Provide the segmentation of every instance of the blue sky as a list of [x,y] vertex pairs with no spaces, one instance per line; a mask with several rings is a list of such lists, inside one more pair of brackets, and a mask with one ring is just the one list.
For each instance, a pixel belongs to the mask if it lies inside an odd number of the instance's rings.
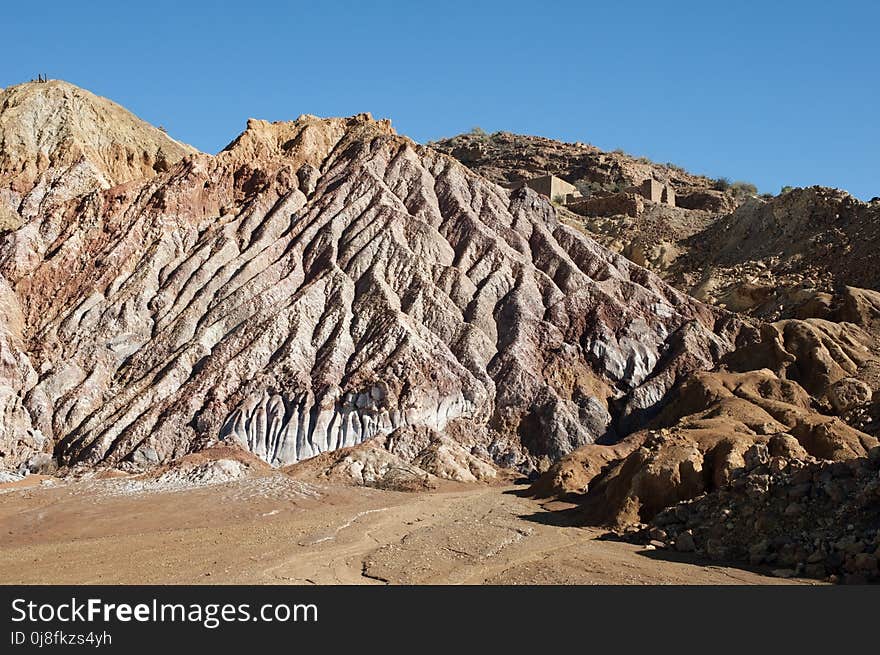
[[202,150],[216,152],[243,130],[248,117],[291,120],[300,114],[347,115],[365,111],[391,119],[398,131],[422,142],[479,127],[590,142],[608,150],[618,148],[662,162],[671,161],[696,172],[755,182],[763,192],[777,192],[782,185],[822,184],[844,188],[864,199],[880,195],[880,60],[880,3],[839,0],[835,2],[556,2],[303,2],[125,2],[7,2],[2,11],[4,27],[0,48],[0,87],[25,81],[41,73],[67,80],[114,100]]

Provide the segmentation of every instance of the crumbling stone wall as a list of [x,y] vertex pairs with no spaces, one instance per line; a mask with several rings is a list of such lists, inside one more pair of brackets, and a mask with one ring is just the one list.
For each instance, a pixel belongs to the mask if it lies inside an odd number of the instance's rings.
[[524,181],[520,183],[513,185],[512,190],[526,186],[541,194],[546,196],[552,200],[559,198],[567,199],[571,196],[580,196],[579,192],[575,186],[553,175],[548,175]]
[[639,217],[644,210],[644,199],[640,194],[623,192],[605,196],[595,196],[567,204],[568,209],[580,215],[590,217],[594,216],[625,215],[633,217]]
[[626,191],[640,194],[645,199],[655,203],[675,206],[676,202],[674,189],[670,185],[662,183],[652,178],[647,178],[640,184],[626,189]]

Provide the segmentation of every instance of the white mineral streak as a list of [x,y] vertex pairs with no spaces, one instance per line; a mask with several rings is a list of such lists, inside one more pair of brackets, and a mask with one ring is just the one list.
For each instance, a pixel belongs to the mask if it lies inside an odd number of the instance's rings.
[[295,396],[291,400],[266,392],[251,398],[232,413],[220,432],[221,439],[232,438],[272,465],[285,465],[310,457],[322,452],[355,445],[378,435],[389,434],[399,427],[410,426],[427,426],[441,433],[452,419],[474,417],[474,404],[460,395],[432,398],[426,393],[423,400],[424,404],[403,410],[382,406],[384,396],[381,387],[373,387],[368,393],[346,393],[341,399],[337,399],[338,393],[332,393],[319,401],[310,395]]

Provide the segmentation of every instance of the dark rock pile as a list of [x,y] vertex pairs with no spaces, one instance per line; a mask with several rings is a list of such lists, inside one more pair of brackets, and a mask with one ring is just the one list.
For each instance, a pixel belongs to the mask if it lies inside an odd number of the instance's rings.
[[725,487],[670,507],[657,514],[648,525],[638,526],[625,533],[626,539],[654,547],[694,553],[712,560],[745,562],[773,567],[773,574],[780,577],[802,576],[852,584],[880,581],[880,447],[873,447],[865,457],[836,462],[771,457],[765,444],[756,444],[745,453],[745,464]]

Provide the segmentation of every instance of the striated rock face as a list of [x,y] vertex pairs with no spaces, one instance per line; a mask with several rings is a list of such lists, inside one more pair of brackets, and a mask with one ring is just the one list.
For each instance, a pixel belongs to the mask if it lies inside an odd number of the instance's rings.
[[[499,132],[489,135],[477,131],[429,144],[454,157],[473,170],[496,183],[507,185],[546,175],[554,175],[574,185],[583,197],[580,201],[570,200],[565,207],[557,207],[561,218],[573,226],[585,231],[602,245],[657,273],[672,284],[688,291],[700,282],[689,278],[700,273],[699,259],[707,256],[698,250],[688,268],[673,266],[678,258],[689,253],[691,239],[714,224],[721,216],[734,210],[740,201],[733,190],[721,191],[714,189],[718,181],[690,173],[674,165],[654,163],[644,158],[635,158],[621,151],[605,152],[589,144],[561,142],[547,138]],[[648,201],[641,194],[625,192],[650,178],[675,190],[676,206]]]
[[[446,432],[451,421],[485,437],[480,447],[496,462],[529,470],[651,416],[674,383],[694,369],[709,368],[728,351],[741,324],[729,315],[693,301],[644,270],[559,222],[551,204],[527,189],[509,193],[446,156],[396,135],[388,123],[362,115],[346,119],[301,118],[285,124],[251,120],[246,131],[217,156],[192,153],[150,178],[86,190],[51,210],[22,214],[23,226],[0,237],[0,300],[7,309],[0,320],[3,429],[0,445],[4,465],[12,467],[35,450],[53,450],[63,464],[125,463],[143,467],[165,462],[218,439],[235,440],[271,464],[282,465],[411,426]],[[465,461],[438,441],[443,461]]]
[[[36,427],[24,398],[40,378],[31,361],[28,326],[19,298],[16,280],[27,275],[51,249],[70,213],[68,204],[89,193],[124,182],[151,177],[195,150],[171,139],[161,131],[143,122],[116,104],[62,81],[16,85],[0,91],[0,248],[4,271],[0,275],[0,462],[15,465],[25,462],[31,454],[53,449],[51,436]],[[75,224],[71,233],[79,231]]]
[[645,427],[612,446],[590,445],[572,452],[553,465],[531,488],[538,497],[573,496],[582,504],[584,522],[627,526],[647,520],[666,507],[725,487],[744,465],[744,453],[755,445],[769,447],[772,455],[842,461],[861,457],[878,445],[877,360],[876,324],[879,304],[876,292],[851,287],[844,289],[843,302],[828,314],[841,322],[822,319],[787,320],[750,326],[740,331],[736,349],[725,355],[715,370],[694,372],[668,394],[662,410]]
[[[674,167],[631,157],[621,152],[605,153],[592,146],[500,132],[490,135],[476,132],[445,139],[433,144],[481,174],[502,185],[552,173],[577,186],[585,198],[558,211],[568,223],[586,231],[604,246],[661,275],[670,284],[704,302],[767,320],[790,318],[828,318],[844,298],[839,297],[843,285],[880,289],[880,273],[874,257],[880,235],[880,199],[865,203],[840,190],[816,186],[790,190],[773,197],[752,195],[742,185],[726,189],[721,180],[709,180]],[[675,189],[676,207],[654,203],[620,191],[649,177]]]

